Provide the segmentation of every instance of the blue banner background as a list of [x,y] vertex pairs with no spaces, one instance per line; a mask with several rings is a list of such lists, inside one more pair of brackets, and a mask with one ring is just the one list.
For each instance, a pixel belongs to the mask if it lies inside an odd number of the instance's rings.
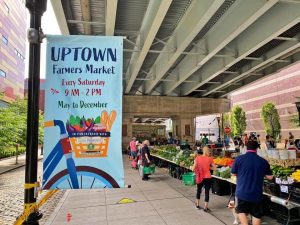
[[[74,152],[66,152],[61,148],[60,139],[66,138],[66,134],[61,134],[58,124],[55,126],[45,128],[44,148],[44,165],[43,185],[44,189],[51,189],[88,188],[117,187],[108,182],[104,175],[96,175],[92,172],[83,170],[79,171],[79,167],[85,168],[86,166],[96,168],[109,175],[115,180],[119,187],[124,187],[124,175],[121,146],[122,102],[123,38],[119,37],[73,36],[55,36],[49,35],[47,38],[47,58],[45,92],[45,121],[60,120],[65,126],[71,115],[88,118],[95,118],[101,115],[102,111],[106,109],[108,116],[113,109],[116,113],[116,118],[110,131],[110,138],[107,157],[85,158],[76,158]],[[94,74],[86,70],[86,65],[93,65],[95,68],[105,68],[107,73],[110,67],[110,75],[98,69]],[[93,81],[97,80],[103,85],[79,85],[79,79]],[[99,104],[93,108],[80,106],[80,101],[87,103],[108,103],[103,105]],[[78,173],[72,178],[70,174],[74,168],[75,163]],[[94,92],[95,96],[91,96],[92,90],[101,89],[101,94]],[[78,179],[79,187],[76,186],[73,179]],[[98,55],[94,59],[93,47]],[[99,57],[99,50],[102,50],[103,58]],[[62,75],[60,68],[65,68]],[[116,60],[114,61],[114,54],[116,52]],[[75,90],[79,88],[79,95]],[[69,81],[68,86],[65,81]],[[78,108],[74,106],[78,103]],[[65,169],[67,174],[63,173]],[[108,49],[112,49],[110,53]]]

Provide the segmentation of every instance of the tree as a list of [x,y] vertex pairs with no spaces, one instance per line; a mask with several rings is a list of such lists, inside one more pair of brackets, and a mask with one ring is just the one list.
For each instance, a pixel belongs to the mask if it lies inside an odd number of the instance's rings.
[[[229,128],[233,127],[230,125],[232,124],[231,121],[231,112],[226,112],[228,113],[223,113],[222,115],[223,119],[223,123],[222,128],[223,129],[226,127],[231,127]],[[232,128],[229,134],[226,135],[233,137],[234,136],[233,133]]]
[[266,102],[262,107],[261,116],[264,124],[265,130],[266,133],[273,136],[276,140],[279,137],[281,128],[279,116],[278,112],[274,104],[270,102]]
[[[0,108],[0,149],[4,149],[5,147],[14,146],[17,144],[25,146],[26,142],[26,138],[27,118],[27,99],[17,99],[11,103],[5,108]],[[43,126],[41,126],[44,118],[40,112],[40,118],[39,139],[39,143],[41,143],[43,138]]]
[[232,110],[231,115],[230,121],[231,121],[232,132],[234,136],[241,136],[243,135],[245,131],[247,126],[246,121],[246,116],[244,111],[239,105],[235,105]]
[[11,146],[18,144],[24,145],[26,138],[26,114],[27,110],[26,101],[21,99],[17,99],[17,100],[9,104],[7,108],[0,108],[0,146],[4,147]]
[[37,142],[41,145],[43,144],[44,138],[44,115],[42,111],[40,111],[39,114],[39,132],[38,130],[39,134],[37,135],[39,135],[38,140],[39,138],[39,142]]

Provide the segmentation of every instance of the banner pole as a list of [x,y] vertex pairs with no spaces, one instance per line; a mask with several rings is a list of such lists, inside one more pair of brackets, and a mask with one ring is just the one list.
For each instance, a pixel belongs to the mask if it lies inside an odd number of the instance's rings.
[[[39,116],[39,112],[40,68],[40,54],[41,32],[41,19],[42,15],[46,10],[47,0],[26,0],[26,6],[30,13],[30,27],[28,31],[29,49],[29,62],[28,97],[27,126],[26,153],[25,180],[24,199],[24,211],[29,208],[36,207],[36,194],[35,196],[37,185],[37,172],[38,150],[38,138]],[[32,214],[31,213],[23,224],[39,224],[38,220],[43,216],[38,211],[37,207]]]

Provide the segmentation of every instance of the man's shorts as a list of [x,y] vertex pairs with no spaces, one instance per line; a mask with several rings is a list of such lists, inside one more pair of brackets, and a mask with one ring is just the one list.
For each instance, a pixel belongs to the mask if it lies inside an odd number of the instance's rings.
[[246,201],[239,199],[238,199],[237,203],[236,212],[238,213],[242,213],[249,214],[256,218],[260,219],[262,217],[263,213],[263,203],[261,202],[252,202]]
[[137,151],[131,151],[131,156],[135,159],[137,156]]

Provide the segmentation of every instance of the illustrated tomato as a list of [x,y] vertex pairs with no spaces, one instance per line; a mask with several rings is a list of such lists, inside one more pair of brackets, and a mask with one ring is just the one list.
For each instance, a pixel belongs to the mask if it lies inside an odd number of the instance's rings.
[[85,121],[87,127],[90,127],[91,123],[91,122],[87,120],[88,121]]

